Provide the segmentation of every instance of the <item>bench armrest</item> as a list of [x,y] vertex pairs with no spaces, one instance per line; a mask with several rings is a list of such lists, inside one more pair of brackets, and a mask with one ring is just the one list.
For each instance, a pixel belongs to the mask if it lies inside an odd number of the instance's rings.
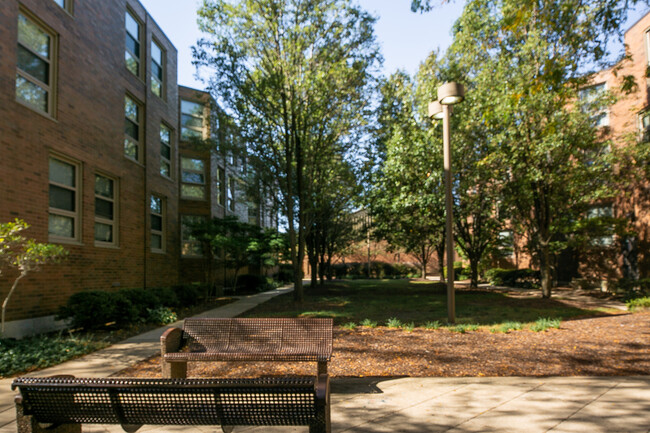
[[167,329],[160,337],[161,343],[161,355],[163,358],[166,353],[177,352],[181,349],[183,343],[182,339],[183,335],[183,329],[176,327]]

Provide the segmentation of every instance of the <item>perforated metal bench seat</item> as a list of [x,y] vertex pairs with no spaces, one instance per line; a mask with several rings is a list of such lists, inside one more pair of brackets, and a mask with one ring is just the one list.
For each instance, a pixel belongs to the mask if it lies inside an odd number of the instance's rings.
[[[309,432],[330,432],[329,378],[325,375],[319,378],[306,377],[245,379],[157,379],[56,377],[48,378],[16,378],[11,389],[19,388],[20,393],[16,398],[18,433],[55,432],[81,432],[81,424],[121,424],[125,431],[133,432],[143,425],[221,425],[226,432],[232,431],[232,426],[243,425],[262,425],[266,426],[301,425],[309,426]],[[41,424],[51,424],[46,431]]]
[[187,361],[291,361],[318,362],[318,374],[327,374],[327,363],[332,357],[332,333],[333,323],[332,319],[298,318],[230,318],[226,319],[196,318],[185,319],[183,328],[171,328],[161,336],[161,362],[164,377],[185,377]]

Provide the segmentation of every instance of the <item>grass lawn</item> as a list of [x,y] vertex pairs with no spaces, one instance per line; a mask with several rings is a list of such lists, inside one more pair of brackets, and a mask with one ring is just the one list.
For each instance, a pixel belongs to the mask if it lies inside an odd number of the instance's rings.
[[[380,326],[385,326],[389,319],[394,318],[404,323],[413,323],[417,327],[436,321],[445,324],[447,320],[447,301],[445,284],[413,280],[350,280],[329,283],[324,287],[311,288],[305,286],[305,302],[301,305],[295,305],[290,294],[277,297],[246,313],[244,317],[332,317],[337,325],[343,325],[352,322],[358,325],[366,319],[375,322]],[[532,298],[515,298],[503,293],[499,293],[482,290],[470,290],[456,288],[456,308],[457,324],[474,324],[482,326],[499,326],[509,322],[532,323],[540,318],[565,319],[580,316],[594,316],[602,314],[602,312],[571,307],[552,299]]]

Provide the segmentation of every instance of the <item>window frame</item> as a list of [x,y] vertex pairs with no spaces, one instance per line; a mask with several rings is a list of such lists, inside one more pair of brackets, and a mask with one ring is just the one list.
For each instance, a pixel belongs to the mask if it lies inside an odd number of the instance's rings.
[[[48,238],[50,242],[80,244],[82,231],[81,229],[82,221],[82,166],[81,162],[75,160],[58,154],[50,154],[48,157]],[[50,200],[51,186],[65,189],[74,192],[74,201],[75,210],[71,211],[51,206]],[[51,177],[52,172],[50,168],[50,160],[56,160],[59,162],[72,166],[74,170],[74,184],[72,187],[52,180]],[[73,237],[63,236],[51,233],[49,218],[50,215],[56,215],[72,219],[73,223]]]
[[226,193],[226,209],[232,212],[236,212],[236,192],[235,194],[236,187],[236,183],[237,179],[233,176],[227,176]]
[[[184,131],[187,130],[193,131],[199,133],[198,137],[199,136],[202,140],[205,136],[205,128],[206,122],[205,107],[205,103],[191,99],[179,98],[180,110],[180,122],[181,132],[180,136],[182,141],[186,141],[191,140],[191,137],[184,137]],[[203,108],[202,113],[200,117],[194,114],[183,111],[183,102],[199,105]],[[186,126],[183,120],[183,115],[191,117],[195,119],[201,119],[202,126],[200,128],[195,126]]]
[[[53,0],[55,4],[56,4],[60,7],[65,11],[71,15],[73,14],[73,4],[74,0]],[[59,1],[63,3],[63,5],[59,4]]]
[[[614,203],[601,203],[590,206],[585,213],[586,219],[601,218],[614,218],[615,214]],[[615,233],[614,233],[604,235],[591,238],[589,242],[592,247],[601,248],[609,248],[615,245],[616,239]]]
[[222,166],[217,166],[215,179],[216,183],[217,193],[217,204],[220,206],[225,208],[226,198],[225,184],[226,182],[225,170]]
[[[174,133],[172,128],[162,121],[160,124],[159,136],[160,134],[160,163],[159,172],[161,176],[169,180],[173,180],[174,166],[173,162],[174,158]],[[165,143],[162,137],[163,128],[169,131],[169,142]],[[163,146],[167,146],[169,149],[169,158],[166,158],[163,154]],[[163,172],[163,164],[168,164],[169,168],[169,175],[165,175]]]
[[[152,37],[150,50],[151,60],[151,67],[150,88],[153,94],[163,100],[166,100],[166,57],[167,59],[166,51],[161,44],[156,39]],[[155,60],[153,55],[154,51],[154,44],[160,51],[161,55],[160,64]],[[160,68],[162,77],[159,80],[154,74],[154,64]],[[154,79],[159,84],[160,88],[160,96],[155,92],[153,88],[153,83]]]
[[[49,38],[48,55],[48,59],[20,42],[20,26],[17,22],[16,39],[16,50],[19,46],[47,64],[48,73],[47,74],[48,83],[45,83],[40,80],[21,68],[19,64],[18,53],[16,59],[16,67],[15,84],[14,89],[16,102],[39,113],[52,118],[56,117],[56,94],[58,71],[57,67],[58,49],[58,34],[32,13],[20,6],[18,16],[18,21],[22,17],[29,22],[34,25]],[[31,84],[40,88],[46,92],[46,96],[45,100],[46,106],[45,110],[30,102],[19,97],[18,88],[18,83],[19,77]]]
[[[141,164],[142,158],[143,126],[143,122],[144,112],[143,114],[144,106],[139,101],[130,94],[126,92],[124,100],[124,114],[125,122],[131,122],[134,123],[137,128],[137,139],[127,132],[126,123],[125,123],[124,144],[124,156],[128,159]],[[127,100],[133,102],[137,109],[137,122],[127,116]],[[136,157],[134,158],[127,153],[127,145],[129,143],[134,145],[136,152]]]
[[[165,234],[166,212],[165,200],[163,196],[152,193],[150,196],[149,209],[150,219],[149,217],[150,233],[150,250],[155,253],[166,253],[166,236]],[[161,230],[154,229],[151,221],[153,216],[161,218]],[[154,200],[160,200],[160,213],[154,212],[152,204]],[[161,248],[155,248],[152,240],[155,235],[160,237]]]
[[[199,240],[195,239],[185,239],[186,230],[183,229],[188,225],[183,221],[188,218],[199,218],[206,222],[207,222],[207,216],[203,215],[194,215],[184,214],[180,216],[181,225],[180,234],[181,240],[180,250],[180,254],[182,258],[200,258],[204,257],[203,250],[202,252],[203,247]],[[189,245],[198,245],[201,252],[197,254],[193,252],[188,254],[184,253],[186,244]]]
[[[207,165],[204,159],[187,156],[181,156],[181,177],[180,181],[181,185],[180,195],[181,199],[186,200],[205,201],[207,198],[207,192],[206,171]],[[203,192],[203,196],[201,198],[197,197],[188,196],[183,193],[183,187],[186,185],[197,187],[198,186],[202,187]],[[203,183],[187,182],[183,177],[184,172],[201,174],[203,178]],[[202,163],[203,169],[202,171],[191,169],[187,169],[183,167],[183,161],[186,160],[199,161]]]
[[[95,232],[93,232],[95,246],[106,247],[115,247],[119,246],[119,193],[119,183],[117,178],[100,172],[95,172],[94,207],[94,228],[98,224],[102,224],[111,226],[113,241],[103,241],[96,238]],[[112,182],[113,187],[112,190],[113,194],[111,198],[98,194],[96,187],[98,177],[102,177]],[[97,215],[97,200],[101,200],[109,202],[113,205],[112,220],[107,219]]]
[[[127,6],[124,17],[125,45],[125,58],[124,56],[125,67],[130,73],[142,80],[143,74],[144,73],[142,65],[143,51],[143,24],[135,12]],[[128,29],[127,22],[127,14],[138,26],[138,34],[136,38]],[[130,36],[138,45],[138,53],[134,53],[127,47],[126,38]],[[126,56],[127,54],[131,54],[137,65],[137,73],[131,70],[129,67]]]
[[[596,128],[610,127],[610,114],[609,105],[597,111],[591,109],[590,117],[595,123]],[[602,89],[595,92],[597,98],[603,93],[608,91],[609,87],[606,81],[595,83],[580,89],[579,94],[579,99],[583,100],[587,99],[587,102],[591,102],[586,98],[592,99],[596,98],[589,98],[590,95],[586,92],[593,92],[597,89],[602,87]]]

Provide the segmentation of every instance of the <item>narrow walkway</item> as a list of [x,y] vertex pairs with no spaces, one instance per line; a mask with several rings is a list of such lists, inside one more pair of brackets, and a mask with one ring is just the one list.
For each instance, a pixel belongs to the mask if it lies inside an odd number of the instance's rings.
[[[332,431],[357,433],[410,432],[414,433],[433,432],[461,433],[476,432],[569,433],[574,432],[595,433],[628,432],[650,433],[650,376],[636,377],[563,377],[541,378],[513,377],[475,378],[338,378],[332,379]],[[138,336],[98,352],[33,374],[39,376],[62,374],[95,377],[109,376],[135,362],[158,353],[160,336],[167,326]],[[231,304],[203,313],[200,317],[233,317],[277,295],[291,291],[291,286],[277,290],[243,298]],[[0,380],[0,433],[16,432],[13,393],[10,389],[11,379]],[[176,432],[203,433],[220,431],[219,427],[171,427],[145,426],[139,432]],[[236,432],[307,432],[306,427],[237,427]],[[105,433],[124,432],[119,426],[84,426],[84,432]]]

